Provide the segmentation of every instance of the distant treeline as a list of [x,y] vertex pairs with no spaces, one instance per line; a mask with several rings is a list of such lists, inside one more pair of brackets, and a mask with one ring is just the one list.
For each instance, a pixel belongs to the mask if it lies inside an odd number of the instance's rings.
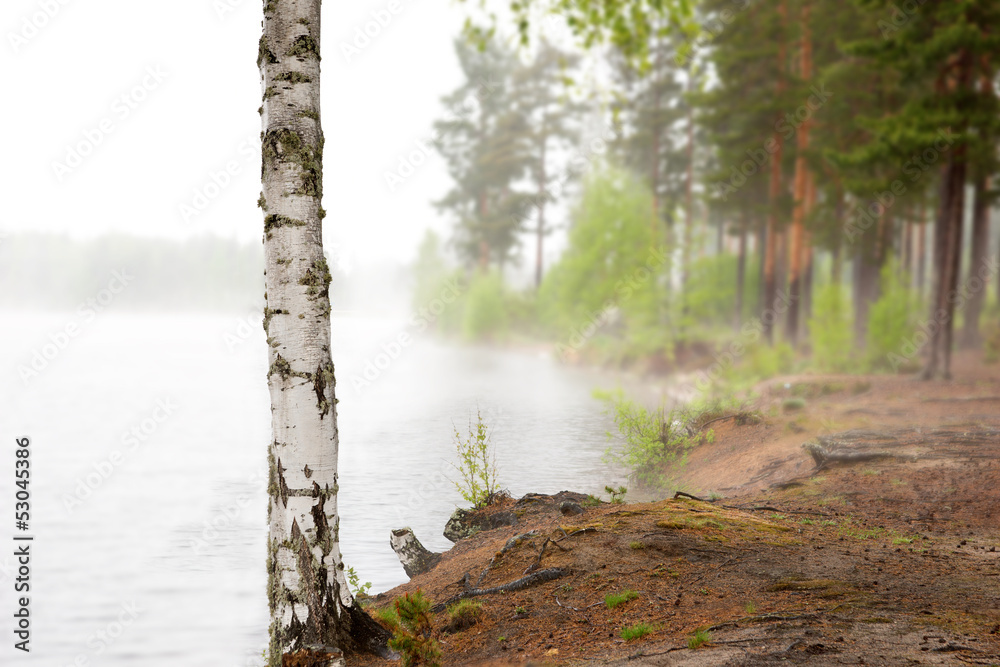
[[115,234],[87,240],[76,240],[66,236],[35,233],[9,234],[0,240],[0,307],[52,309],[75,309],[89,299],[108,298],[111,292],[115,308],[138,309],[215,310],[241,309],[263,298],[263,258],[261,244],[245,244],[210,236],[181,241],[147,238]]

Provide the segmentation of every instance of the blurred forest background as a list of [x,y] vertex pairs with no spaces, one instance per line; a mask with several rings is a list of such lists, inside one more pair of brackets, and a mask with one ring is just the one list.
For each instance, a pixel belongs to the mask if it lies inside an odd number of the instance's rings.
[[[661,373],[716,364],[723,375],[760,377],[808,367],[824,371],[915,371],[955,347],[984,347],[992,360],[1000,347],[998,228],[990,218],[997,192],[997,63],[1000,58],[1000,3],[960,1],[705,0],[693,6],[693,23],[679,29],[664,15],[638,46],[594,45],[586,51],[542,39],[522,48],[515,37],[498,34],[480,43],[456,35],[455,53],[466,80],[443,95],[432,143],[451,177],[452,188],[433,197],[450,233],[427,232],[411,266],[348,266],[336,260],[332,293],[335,313],[405,301],[416,314],[431,307],[436,333],[463,341],[552,345],[560,358]],[[120,296],[116,308],[244,309],[262,296],[262,249],[205,235],[182,243],[113,235],[86,241],[19,232],[0,239],[0,306],[71,308],[106,285],[109,271],[125,266],[143,266],[143,280]],[[460,297],[442,302],[457,284]]]

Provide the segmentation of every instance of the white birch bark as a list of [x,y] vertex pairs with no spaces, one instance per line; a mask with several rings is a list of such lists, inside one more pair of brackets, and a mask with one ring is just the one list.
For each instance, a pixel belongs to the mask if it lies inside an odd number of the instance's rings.
[[320,0],[265,0],[263,33],[257,62],[262,76],[262,192],[259,204],[264,212],[264,236],[266,283],[264,323],[270,362],[268,380],[272,410],[272,437],[269,449],[269,497],[268,596],[271,615],[269,665],[281,666],[283,654],[303,650],[332,653],[384,649],[386,633],[355,604],[346,582],[339,548],[338,487],[338,440],[334,369],[331,358],[329,285],[331,278],[322,249],[322,164],[323,136],[320,120]]

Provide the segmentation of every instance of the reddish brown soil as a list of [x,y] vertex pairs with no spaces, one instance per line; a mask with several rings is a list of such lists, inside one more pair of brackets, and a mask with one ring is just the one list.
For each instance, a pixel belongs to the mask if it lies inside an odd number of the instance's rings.
[[[1000,411],[1000,368],[982,365],[977,356],[959,356],[954,381],[923,382],[903,377],[800,377],[775,379],[761,387],[762,425],[738,426],[724,420],[715,424],[715,441],[696,449],[679,481],[686,491],[717,500],[663,499],[645,503],[591,507],[571,518],[545,503],[522,513],[518,526],[484,532],[457,544],[434,570],[377,598],[371,609],[389,607],[393,598],[419,588],[440,607],[455,600],[464,589],[463,576],[468,572],[473,583],[511,536],[538,531],[498,557],[479,584],[483,589],[520,579],[549,539],[538,569],[562,568],[564,575],[517,592],[479,596],[483,611],[478,624],[454,633],[438,632],[447,665],[744,665],[803,664],[929,665],[1000,664]],[[832,464],[819,471],[801,445],[818,436],[831,437],[849,450],[889,453],[894,457],[851,464]],[[604,596],[628,589],[638,597],[609,610]],[[625,641],[620,630],[643,622],[653,630],[642,638]],[[709,628],[710,641],[690,649],[687,641],[699,629]],[[792,396],[803,396],[806,406],[786,414],[783,403]],[[372,657],[352,657],[350,665],[392,665]],[[443,609],[435,614],[436,628],[446,626],[449,616]]]

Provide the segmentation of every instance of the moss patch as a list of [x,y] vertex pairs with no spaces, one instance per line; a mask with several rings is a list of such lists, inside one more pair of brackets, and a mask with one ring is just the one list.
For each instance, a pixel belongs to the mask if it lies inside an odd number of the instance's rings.
[[311,78],[301,72],[293,71],[289,71],[287,72],[283,72],[273,77],[273,81],[287,82],[292,84],[307,83],[311,82]]
[[307,34],[298,36],[294,41],[286,53],[287,56],[294,57],[313,57],[320,61],[319,47],[313,37]]

